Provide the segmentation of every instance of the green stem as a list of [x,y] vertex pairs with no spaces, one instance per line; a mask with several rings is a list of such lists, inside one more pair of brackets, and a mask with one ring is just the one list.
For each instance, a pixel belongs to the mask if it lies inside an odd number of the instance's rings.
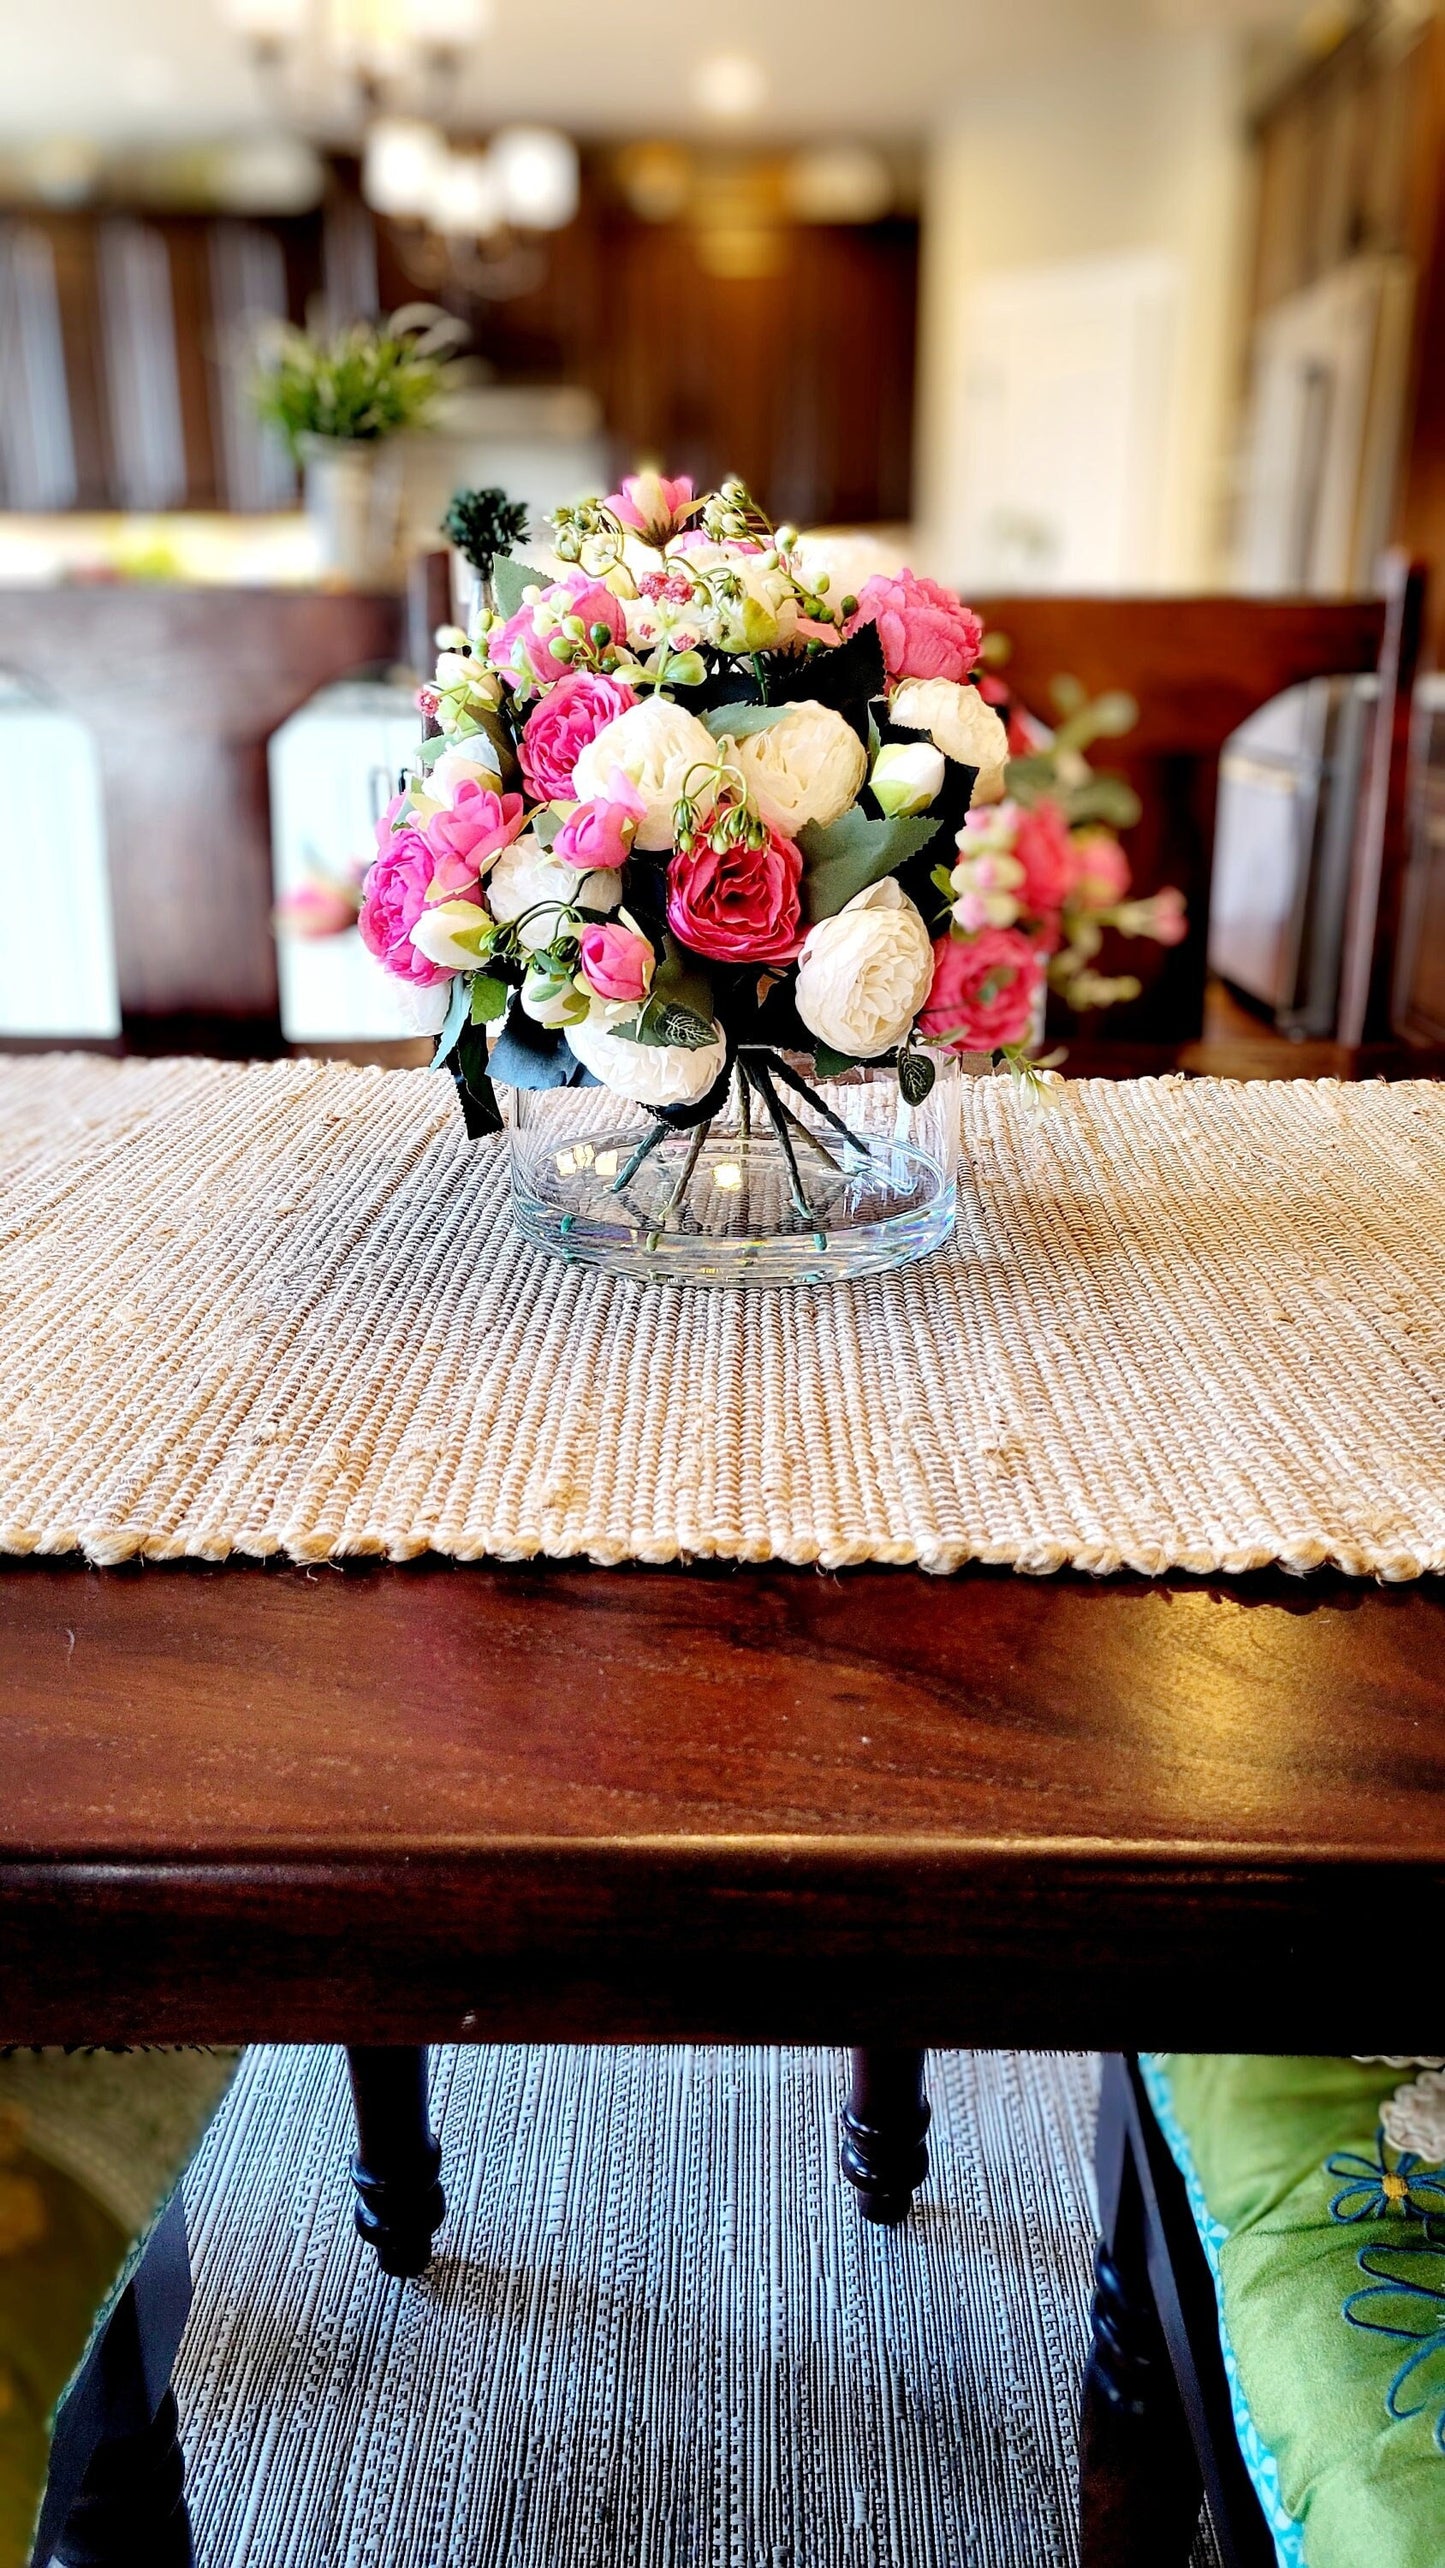
[[652,1129],[637,1146],[610,1188],[615,1195],[621,1194],[647,1156],[665,1139],[672,1127],[659,1118]]
[[789,1170],[791,1202],[798,1217],[809,1228],[820,1251],[827,1247],[826,1234],[818,1224],[804,1189],[785,1112],[771,1084],[766,1064],[759,1062],[749,1066],[748,1073],[772,1121]]
[[667,1223],[684,1200],[712,1123],[710,1119],[695,1128],[683,1166],[661,1211],[657,1225],[648,1235],[647,1244],[649,1249],[655,1248]]
[[809,1102],[814,1111],[836,1130],[850,1145],[868,1157],[871,1145],[852,1132],[851,1128],[818,1096],[816,1089],[797,1073],[777,1054],[769,1053],[767,1057],[770,1071],[783,1079]]

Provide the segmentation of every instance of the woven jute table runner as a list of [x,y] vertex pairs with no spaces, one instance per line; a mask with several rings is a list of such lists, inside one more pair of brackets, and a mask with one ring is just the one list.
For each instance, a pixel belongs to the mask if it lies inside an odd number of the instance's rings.
[[952,1248],[870,1284],[748,1294],[640,1285],[565,1266],[523,1246],[510,1227],[504,1142],[467,1143],[445,1078],[326,1065],[110,1064],[71,1056],[0,1065],[0,1549],[126,1556],[583,1555],[608,1563],[708,1556],[840,1565],[868,1562],[1240,1571],[1273,1562],[1401,1579],[1445,1567],[1445,1085],[1155,1081],[1073,1083],[1034,1106],[1004,1077],[963,1081],[963,1202]]

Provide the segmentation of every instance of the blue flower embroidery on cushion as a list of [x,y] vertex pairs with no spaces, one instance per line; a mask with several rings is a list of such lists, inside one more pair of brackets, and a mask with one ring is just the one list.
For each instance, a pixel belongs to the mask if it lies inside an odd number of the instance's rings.
[[1415,2151],[1390,2152],[1382,2127],[1377,2130],[1374,2155],[1340,2151],[1326,2160],[1325,2173],[1341,2182],[1329,2205],[1334,2220],[1349,2223],[1390,2216],[1415,2217],[1428,2222],[1431,2214],[1445,2215],[1445,2169],[1427,2167]]
[[[1388,2414],[1399,2422],[1417,2416],[1439,2401],[1433,2434],[1438,2449],[1445,2455],[1445,2244],[1432,2234],[1421,2240],[1359,2249],[1356,2260],[1361,2271],[1374,2278],[1368,2286],[1349,2295],[1342,2312],[1350,2324],[1415,2348],[1400,2364],[1387,2387],[1385,2403]],[[1390,2270],[1394,2261],[1431,2257],[1437,2279],[1432,2282],[1421,2269],[1399,2275]],[[1438,2356],[1441,2365],[1431,2386],[1422,2379]],[[1420,2393],[1410,2405],[1403,2402],[1407,2388]]]

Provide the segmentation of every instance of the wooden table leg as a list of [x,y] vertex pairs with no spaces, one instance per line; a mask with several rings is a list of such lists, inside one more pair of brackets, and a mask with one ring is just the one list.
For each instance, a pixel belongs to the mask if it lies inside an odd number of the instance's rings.
[[1202,2495],[1202,2477],[1149,2278],[1146,2206],[1131,2136],[1126,2065],[1121,2055],[1105,2055],[1096,2154],[1101,2236],[1096,2252],[1090,2352],[1083,2385],[1080,2440],[1081,2568],[1185,2568],[1194,2541]]
[[892,2226],[908,2216],[914,2192],[927,2176],[929,2160],[925,2139],[931,2117],[924,2091],[925,2051],[918,2049],[871,2047],[851,2050],[851,2085],[842,2113],[843,2131],[840,2159],[843,2174],[856,2191],[863,2216],[873,2222]]
[[441,2150],[428,2121],[428,2055],[424,2046],[348,2047],[358,2146],[351,2170],[358,2198],[354,2217],[359,2234],[374,2249],[383,2273],[400,2278],[418,2277],[430,2262],[433,2238],[445,2214],[445,2198],[440,2182]]

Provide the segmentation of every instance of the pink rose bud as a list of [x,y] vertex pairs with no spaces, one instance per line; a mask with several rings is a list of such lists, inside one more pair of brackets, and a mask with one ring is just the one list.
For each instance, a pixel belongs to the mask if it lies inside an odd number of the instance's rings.
[[627,862],[640,821],[645,817],[646,805],[627,779],[615,770],[608,796],[580,804],[556,835],[552,852],[556,860],[584,871],[620,869]]
[[1183,893],[1176,887],[1167,886],[1154,895],[1152,903],[1153,920],[1150,932],[1155,940],[1166,947],[1180,944],[1187,935],[1186,905]]
[[579,942],[580,971],[589,988],[601,999],[617,1002],[641,1001],[651,983],[653,952],[645,937],[623,926],[611,922],[585,927]]

